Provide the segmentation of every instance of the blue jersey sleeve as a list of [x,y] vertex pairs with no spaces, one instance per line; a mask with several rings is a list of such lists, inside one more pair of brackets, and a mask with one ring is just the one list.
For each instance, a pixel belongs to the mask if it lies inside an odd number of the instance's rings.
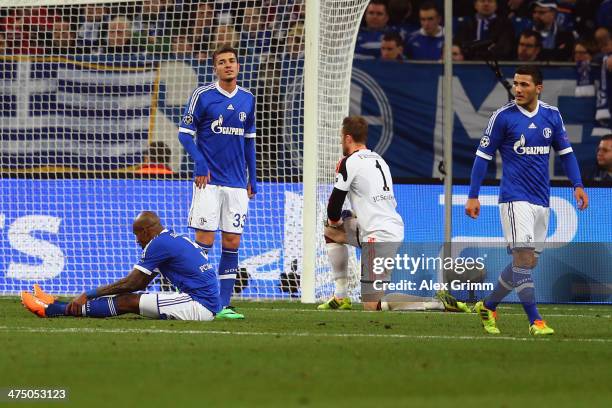
[[573,152],[561,115],[559,111],[555,109],[551,112],[553,112],[553,135],[552,146],[560,155],[564,155]]
[[253,95],[252,108],[247,117],[247,119],[245,125],[245,137],[248,138],[253,138],[256,136],[255,113],[255,99]]
[[189,99],[187,104],[184,109],[183,114],[179,126],[179,132],[185,133],[195,138],[198,125],[199,120],[197,112],[199,111],[198,107],[198,103],[202,92],[202,88],[196,88]]
[[490,117],[487,128],[485,129],[484,134],[481,139],[477,150],[476,155],[486,160],[492,160],[496,151],[502,142],[506,132],[506,121],[505,117],[499,109]]
[[160,239],[153,239],[144,249],[138,263],[133,267],[148,275],[156,274],[157,273],[156,269],[165,261],[169,258],[170,254],[168,250]]
[[209,172],[208,164],[204,156],[197,146],[195,139],[199,122],[199,116],[198,101],[200,101],[200,96],[202,92],[202,88],[197,88],[192,94],[184,110],[179,126],[179,133],[178,137],[180,142],[193,160],[195,164],[194,172],[194,176],[206,176]]

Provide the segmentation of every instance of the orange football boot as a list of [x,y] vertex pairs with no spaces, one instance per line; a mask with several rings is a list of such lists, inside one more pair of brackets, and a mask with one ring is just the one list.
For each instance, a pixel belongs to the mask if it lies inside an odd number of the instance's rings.
[[33,290],[34,296],[48,305],[53,303],[55,302],[57,298],[43,291],[41,287],[37,284],[33,284]]
[[24,306],[31,312],[42,318],[46,317],[46,312],[47,304],[46,304],[27,291],[21,291],[21,301]]

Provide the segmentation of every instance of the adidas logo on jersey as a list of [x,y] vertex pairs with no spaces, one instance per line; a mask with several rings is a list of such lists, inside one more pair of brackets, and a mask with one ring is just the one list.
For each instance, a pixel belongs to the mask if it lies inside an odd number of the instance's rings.
[[223,127],[223,118],[221,114],[217,120],[212,122],[211,127],[212,132],[216,134],[222,133],[221,134],[231,135],[244,136],[244,128],[228,127]]
[[532,122],[529,126],[528,128],[531,129],[535,129],[538,127]]
[[234,108],[232,104],[230,104],[227,108],[227,110],[234,110]]

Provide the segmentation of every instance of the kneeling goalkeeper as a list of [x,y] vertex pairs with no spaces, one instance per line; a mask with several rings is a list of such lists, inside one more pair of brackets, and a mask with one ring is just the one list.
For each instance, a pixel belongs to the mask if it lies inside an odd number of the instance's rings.
[[[108,285],[89,290],[74,299],[69,303],[57,301],[53,296],[44,292],[38,285],[34,285],[34,295],[26,290],[21,293],[22,303],[28,310],[40,317],[50,317],[67,316],[103,318],[128,313],[133,313],[155,319],[168,319],[202,321],[211,321],[220,310],[218,279],[208,260],[206,252],[187,237],[175,233],[163,227],[159,218],[154,212],[144,211],[139,214],[133,224],[133,232],[139,244],[143,249],[141,258],[128,276]],[[132,293],[145,289],[158,272],[170,280],[173,285],[179,289],[181,293]]]

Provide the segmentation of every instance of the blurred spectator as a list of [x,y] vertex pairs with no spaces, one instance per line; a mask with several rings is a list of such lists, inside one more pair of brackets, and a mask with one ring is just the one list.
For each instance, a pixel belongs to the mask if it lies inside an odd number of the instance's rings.
[[441,17],[436,6],[433,2],[425,2],[420,6],[419,13],[419,17],[421,29],[411,34],[406,41],[405,51],[409,60],[440,60],[442,56],[442,50],[444,38],[444,31],[440,24]]
[[305,31],[303,23],[299,23],[289,30],[286,41],[285,46],[285,58],[292,60],[303,60],[304,56],[304,48],[305,44],[304,41]]
[[536,0],[532,6],[532,15],[534,30],[540,33],[542,40],[542,51],[541,56],[543,60],[562,61],[570,61],[573,49],[574,38],[572,33],[564,30],[558,26],[556,20],[558,8],[556,0]]
[[51,38],[48,42],[46,49],[46,54],[51,55],[73,55],[77,52],[76,47],[76,31],[70,22],[64,19],[58,19],[53,24],[53,30],[51,34]]
[[135,13],[132,23],[133,37],[133,42],[148,52],[153,53],[166,53],[170,51],[171,45],[171,32],[174,14],[173,12],[174,0],[143,0],[142,9],[140,13]]
[[[510,58],[513,52],[514,40],[514,31],[512,25],[508,20],[497,15],[497,0],[474,0],[474,7],[476,11],[474,18],[466,20],[459,30],[457,37],[458,42],[464,47],[466,60],[480,60],[487,59],[491,54],[498,59],[506,60]],[[469,43],[478,40],[489,40],[493,41],[494,45],[488,49],[484,48],[470,49],[469,47],[465,48]]]
[[9,50],[9,54],[18,55],[29,55],[42,54],[44,51],[41,41],[46,37],[46,33],[51,31],[54,19],[47,15],[47,9],[43,7],[35,8],[21,8],[9,9],[8,15],[0,18],[0,30],[5,33],[6,48]]
[[380,57],[380,49],[382,38],[386,32],[390,30],[388,24],[389,20],[389,16],[386,2],[382,0],[371,0],[367,7],[365,14],[365,27],[360,28],[358,33],[354,56],[357,59],[372,59]]
[[390,0],[388,4],[388,10],[390,17],[390,25],[397,28],[398,32],[405,38],[415,31],[419,29],[420,25],[418,24],[417,19],[413,14],[413,6],[412,2],[404,0]]
[[452,60],[460,62],[465,60],[465,58],[461,48],[458,44],[456,44],[456,43],[452,45],[451,54],[452,52]]
[[241,48],[256,56],[259,56],[263,53],[268,53],[271,42],[272,33],[266,29],[266,21],[264,15],[264,11],[263,7],[253,7],[246,7],[243,12],[243,17],[240,36],[240,44]]
[[597,11],[596,16],[596,21],[598,26],[605,27],[612,27],[612,0],[603,0],[600,5]]
[[174,173],[170,166],[172,153],[170,148],[162,141],[151,142],[148,148],[148,152],[144,157],[143,163],[139,168],[135,170],[135,174],[149,175],[174,174]]
[[590,170],[585,171],[583,178],[587,180],[604,181],[612,183],[612,134],[607,134],[601,138],[600,142],[597,149],[596,162],[596,166]]
[[80,19],[80,25],[77,31],[77,44],[80,48],[82,53],[97,53],[103,44],[103,33],[110,19],[109,13],[110,11],[107,6],[100,4],[91,4],[84,7]]
[[517,48],[517,60],[523,62],[541,61],[540,56],[542,48],[542,40],[540,35],[538,32],[531,30],[526,30],[520,35]]
[[193,21],[192,34],[196,42],[199,46],[200,60],[205,62],[208,58],[210,53],[216,48],[213,44],[211,49],[209,46],[211,44],[213,33],[213,28],[216,24],[215,17],[215,8],[214,3],[206,2],[197,2],[195,8],[189,15],[188,20]]
[[557,3],[558,7],[557,9],[556,22],[562,30],[571,32],[575,29],[576,25],[576,0],[558,0]]
[[581,39],[574,44],[573,61],[576,62],[577,84],[575,91],[575,97],[590,97],[595,95],[595,88],[594,83],[595,77],[595,73],[592,69],[591,64],[593,57],[595,48],[593,44],[585,40]]
[[171,39],[171,51],[174,59],[181,60],[190,60],[196,58],[196,49],[193,38],[188,33],[187,29],[180,29],[175,31]]
[[507,17],[511,19],[514,18],[530,18],[530,0],[507,0]]
[[605,27],[600,27],[595,31],[594,36],[598,50],[598,55],[596,58],[599,62],[603,56],[612,53],[612,36],[609,29]]
[[580,39],[574,44],[573,57],[573,61],[578,62],[584,62],[582,61],[590,62],[594,56],[595,47],[592,43],[584,39]]
[[133,44],[133,31],[131,21],[123,16],[116,16],[108,23],[107,32],[106,45],[103,49],[103,53],[108,54],[130,54],[139,51],[138,47]]
[[240,40],[239,35],[236,31],[233,25],[220,25],[214,28],[213,36],[211,45],[216,44],[216,45],[225,44],[230,44],[233,48],[238,48]]
[[380,53],[381,55],[380,59],[388,61],[404,61],[403,50],[403,46],[404,40],[399,33],[393,32],[387,32],[383,37],[381,42],[381,46]]

